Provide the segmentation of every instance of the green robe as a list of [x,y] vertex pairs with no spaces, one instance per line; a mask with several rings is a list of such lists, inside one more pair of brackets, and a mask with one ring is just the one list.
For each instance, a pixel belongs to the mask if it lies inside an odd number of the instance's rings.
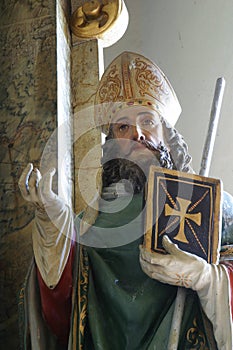
[[[85,325],[83,333],[79,340],[83,345],[85,350],[149,350],[156,349],[161,350],[166,349],[171,325],[177,288],[157,281],[150,278],[142,271],[139,261],[139,246],[143,240],[143,219],[144,215],[141,195],[135,195],[132,201],[118,212],[118,208],[128,201],[127,197],[119,198],[117,204],[113,201],[104,204],[94,226],[84,235],[83,242],[84,246],[81,253],[85,274],[86,283],[78,285],[84,286],[84,291],[80,288],[77,294],[85,297],[85,318],[81,320],[81,325]],[[192,349],[216,349],[216,344],[213,337],[211,325],[203,313],[197,296],[195,292],[188,290],[182,322],[179,346],[179,350]],[[131,241],[126,240],[128,244],[117,246],[125,241],[129,235]],[[89,247],[93,242],[98,248]],[[119,240],[113,236],[120,234]],[[111,248],[111,241],[115,246]],[[101,245],[108,248],[100,248]],[[109,210],[105,213],[105,209]]]
[[[143,240],[143,220],[144,216],[142,195],[135,195],[132,201],[127,205],[128,197],[122,197],[115,201],[105,202],[94,226],[80,239],[81,243],[78,247],[73,271],[74,281],[73,306],[70,333],[69,350],[80,350],[160,350],[167,349],[167,343],[171,326],[177,287],[164,284],[150,278],[141,270],[139,259],[139,246]],[[50,333],[41,316],[40,307],[40,298],[34,266],[31,267],[25,286],[21,292],[20,303],[21,307],[22,339],[22,348],[31,350],[30,343],[37,344],[32,348],[47,350],[61,350],[56,340]],[[217,349],[213,334],[211,325],[201,309],[200,303],[195,292],[188,290],[182,323],[178,350],[194,349],[211,350]],[[80,217],[76,218],[76,229],[78,234]],[[41,329],[39,339],[37,329]],[[96,247],[90,247],[92,243]],[[123,209],[119,210],[123,205]],[[105,208],[108,212],[104,212]]]

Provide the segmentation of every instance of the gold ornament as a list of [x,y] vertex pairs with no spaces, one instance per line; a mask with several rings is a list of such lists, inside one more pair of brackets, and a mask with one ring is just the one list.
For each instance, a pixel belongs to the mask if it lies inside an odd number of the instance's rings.
[[72,15],[70,25],[72,32],[80,39],[93,39],[95,38],[101,40],[103,47],[107,47],[112,45],[122,37],[126,30],[128,25],[128,13],[125,5],[123,0],[90,0],[92,1],[87,1],[75,11]]

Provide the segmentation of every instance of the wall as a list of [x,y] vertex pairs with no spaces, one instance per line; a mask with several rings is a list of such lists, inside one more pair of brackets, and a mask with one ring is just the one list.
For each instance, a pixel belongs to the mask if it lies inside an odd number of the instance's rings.
[[[0,315],[0,343],[6,349],[15,349],[19,348],[18,325],[18,316],[17,295],[24,280],[32,257],[31,242],[31,235],[34,213],[33,208],[21,197],[18,187],[18,179],[24,167],[31,161],[35,166],[40,166],[42,153],[51,135],[57,126],[57,78],[56,63],[57,59],[56,46],[56,2],[40,0],[36,1],[26,0],[20,1],[12,0],[10,1],[2,1],[0,5],[1,14],[0,23],[1,32],[0,41],[1,50],[0,65],[1,82],[0,101],[1,116],[0,125],[0,137],[1,141],[0,156],[1,209],[0,218],[1,226],[0,237],[1,241],[0,248],[0,298],[1,302]],[[67,51],[69,33],[67,29],[65,11],[69,11],[61,0],[60,14],[58,20],[61,24],[67,44],[63,47]],[[67,114],[69,114],[69,103],[64,103]],[[64,65],[66,69],[66,74],[69,75],[69,65]],[[57,151],[57,145],[53,144],[54,155]],[[67,54],[63,54],[63,60],[67,60]],[[69,100],[69,93],[63,98]]]

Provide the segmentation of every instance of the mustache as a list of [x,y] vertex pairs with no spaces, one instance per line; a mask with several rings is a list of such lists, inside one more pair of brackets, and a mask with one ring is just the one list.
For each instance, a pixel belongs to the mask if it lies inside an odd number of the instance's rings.
[[[146,140],[141,140],[137,141],[134,141],[142,145],[149,150],[153,152],[159,161],[159,162],[162,168],[163,167],[169,169],[174,169],[174,165],[169,151],[168,152],[168,148],[160,141],[156,146],[152,141]],[[133,143],[130,148],[128,155],[131,153],[134,148],[136,148],[136,144],[134,143]]]

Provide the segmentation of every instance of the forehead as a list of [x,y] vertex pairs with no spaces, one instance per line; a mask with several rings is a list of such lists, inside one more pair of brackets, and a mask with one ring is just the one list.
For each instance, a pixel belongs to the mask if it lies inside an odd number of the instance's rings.
[[160,121],[160,118],[158,113],[151,108],[144,106],[131,106],[121,110],[112,118],[111,123],[117,123],[122,121],[125,119],[129,122],[135,123],[138,119],[146,117],[159,121]]

